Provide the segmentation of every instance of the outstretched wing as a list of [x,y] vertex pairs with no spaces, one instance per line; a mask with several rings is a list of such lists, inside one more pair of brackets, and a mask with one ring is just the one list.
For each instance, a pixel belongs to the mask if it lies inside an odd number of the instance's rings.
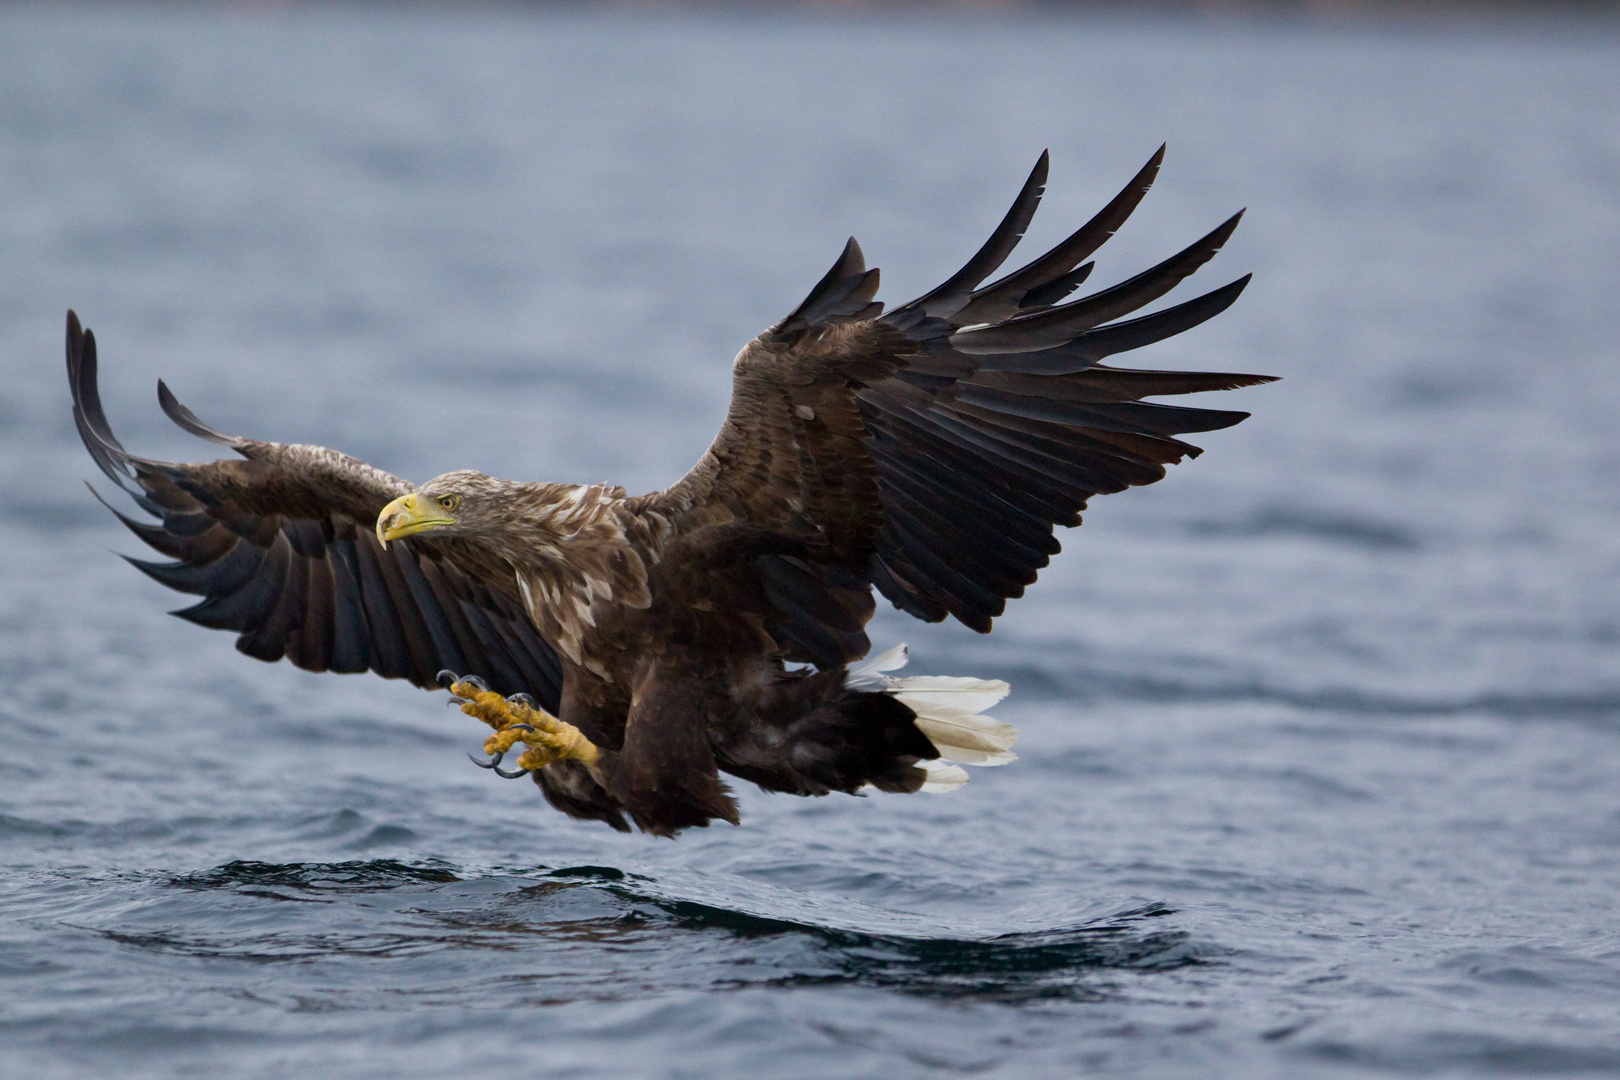
[[410,484],[346,455],[321,447],[267,443],[224,435],[203,425],[159,383],[160,403],[171,419],[194,435],[233,448],[246,459],[193,464],[167,463],[130,455],[113,436],[98,398],[95,339],[70,310],[67,319],[67,363],[77,429],[100,469],[157,521],[144,523],[112,510],[142,540],[174,562],[129,561],[156,581],[202,600],[174,614],[204,626],[236,632],[238,650],[267,662],[284,658],[309,671],[373,672],[434,689],[439,669],[480,675],[503,694],[527,692],[555,712],[562,678],[556,656],[527,619],[509,575],[452,542],[396,541],[384,549],[373,532],[377,514],[393,499],[414,489]]
[[1032,263],[981,288],[1024,234],[1044,188],[1048,162],[1045,152],[998,229],[963,269],[933,291],[884,315],[875,301],[879,272],[867,269],[855,240],[797,310],[747,346],[735,361],[732,405],[720,433],[701,461],[680,482],[646,502],[682,532],[743,520],[803,543],[802,554],[763,556],[757,563],[777,620],[772,630],[791,657],[825,663],[846,661],[867,651],[859,594],[874,586],[900,608],[930,622],[951,615],[982,633],[1060,548],[1053,526],[1076,526],[1089,497],[1161,480],[1165,465],[1202,452],[1175,436],[1236,425],[1247,413],[1145,403],[1142,398],[1242,387],[1272,380],[1254,375],[1130,370],[1104,366],[1102,359],[1167,338],[1219,314],[1241,294],[1248,276],[1177,306],[1139,318],[1121,319],[1159,298],[1213,257],[1234,231],[1242,212],[1159,265],[1108,289],[1063,303],[1091,272],[1089,258],[1121,225],[1149,189],[1162,160],[1163,146],[1123,191],[1078,231]]

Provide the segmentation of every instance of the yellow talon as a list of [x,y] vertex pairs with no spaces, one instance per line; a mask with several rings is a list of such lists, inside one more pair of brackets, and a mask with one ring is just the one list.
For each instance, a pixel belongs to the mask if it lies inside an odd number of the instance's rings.
[[513,715],[513,707],[499,694],[464,681],[454,683],[450,688],[451,693],[466,700],[461,704],[461,711],[480,720],[499,730],[517,721]]
[[483,745],[483,751],[487,755],[503,754],[508,751],[525,736],[531,734],[521,729],[517,730],[507,728],[487,738]]
[[504,754],[520,741],[531,748],[518,758],[518,768],[534,770],[556,761],[566,759],[578,760],[588,766],[595,765],[599,755],[598,749],[578,728],[559,719],[542,710],[509,700],[494,692],[480,688],[471,682],[459,681],[450,686],[450,692],[465,699],[460,709],[468,715],[478,718],[497,730],[484,743],[484,753],[491,755]]

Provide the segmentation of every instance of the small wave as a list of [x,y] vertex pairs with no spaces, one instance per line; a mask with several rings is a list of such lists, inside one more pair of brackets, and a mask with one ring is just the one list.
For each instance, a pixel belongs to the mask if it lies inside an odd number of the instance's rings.
[[422,883],[441,884],[463,880],[452,869],[440,863],[414,864],[387,859],[326,863],[300,863],[282,864],[237,860],[209,870],[169,877],[167,884],[175,888],[198,890],[260,888],[285,888],[320,893],[378,892]]
[[[1056,998],[1096,1000],[1115,993],[1100,975],[1112,971],[1164,971],[1204,962],[1208,954],[1183,931],[1162,921],[1175,913],[1161,904],[1138,906],[1067,926],[995,934],[927,933],[919,917],[908,917],[920,931],[901,933],[846,926],[680,894],[648,877],[601,865],[473,875],[439,863],[416,864],[381,859],[351,862],[278,864],[244,861],[166,879],[167,886],[203,894],[225,891],[252,900],[350,905],[354,911],[316,918],[287,913],[275,928],[247,934],[223,925],[243,918],[242,908],[203,904],[180,925],[102,928],[103,936],[143,950],[260,962],[302,962],[325,955],[405,956],[449,950],[528,953],[551,1000],[615,997],[626,991],[623,968],[580,961],[579,949],[598,955],[635,955],[641,989],[735,989],[766,986],[860,985],[928,996],[1008,1002]],[[379,908],[361,897],[392,892],[402,895]]]
[[1399,524],[1362,517],[1291,507],[1272,507],[1258,510],[1243,520],[1205,520],[1192,522],[1187,527],[1194,535],[1256,537],[1292,536],[1323,540],[1378,550],[1417,550],[1421,545],[1417,536]]
[[720,975],[713,986],[789,986],[855,984],[929,996],[1004,1001],[1058,998],[1102,999],[1112,994],[1095,976],[1109,970],[1164,971],[1203,962],[1204,953],[1184,931],[1152,922],[1175,914],[1163,904],[1142,905],[1063,927],[987,935],[878,931],[698,900],[665,892],[649,879],[597,876],[595,867],[552,870],[550,878],[593,880],[595,887],[633,907],[651,925],[710,937],[720,934],[733,941],[779,940],[805,946],[786,970]]
[[1614,1075],[1620,1068],[1620,1051],[1609,1045],[1574,1045],[1527,1039],[1501,1038],[1469,1032],[1438,1032],[1401,1041],[1386,1041],[1376,1044],[1324,1039],[1302,1045],[1300,1055],[1340,1065],[1358,1066],[1385,1074],[1486,1073],[1505,1076],[1564,1074]]
[[1466,714],[1495,716],[1511,719],[1562,719],[1609,722],[1620,719],[1620,690],[1601,688],[1586,692],[1495,691],[1449,697],[1422,697],[1363,690],[1341,685],[1310,689],[1280,686],[1253,679],[1219,681],[1220,672],[1212,672],[1208,682],[1142,673],[1132,674],[1055,663],[1041,668],[979,665],[988,676],[1006,679],[1018,688],[1021,700],[1063,701],[1084,704],[1113,700],[1166,704],[1195,703],[1247,703],[1284,705],[1306,712],[1396,717],[1440,717]]
[[800,933],[814,938],[837,970],[830,973],[808,973],[764,980],[776,985],[851,983],[932,996],[1012,1001],[1048,998],[1108,998],[1108,990],[1087,979],[1100,970],[1164,971],[1201,962],[1186,931],[1146,931],[1138,924],[1144,919],[1173,914],[1166,909],[1123,912],[1096,923],[1056,929],[1006,934],[986,938],[914,937],[854,932],[821,926],[782,923],[691,903],[661,904],[686,925],[748,935]]
[[1481,714],[1513,719],[1541,719],[1612,720],[1620,718],[1620,693],[1605,691],[1586,693],[1489,692],[1449,699],[1435,698],[1429,699],[1363,692],[1348,688],[1329,688],[1318,691],[1305,691],[1258,686],[1245,691],[1233,692],[1230,697],[1292,705],[1303,710],[1390,716],[1442,716]]

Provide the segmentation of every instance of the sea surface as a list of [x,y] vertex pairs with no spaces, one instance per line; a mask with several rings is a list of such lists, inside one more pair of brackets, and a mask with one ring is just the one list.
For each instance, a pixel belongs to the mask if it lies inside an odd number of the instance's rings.
[[[1620,1070],[1620,31],[1606,22],[1125,19],[1036,11],[783,14],[753,9],[0,6],[0,1074],[6,1077],[658,1078],[1615,1076]],[[1171,303],[1253,271],[1249,292],[1215,322],[1121,360],[1143,366],[1267,372],[1285,380],[1208,402],[1255,413],[1159,485],[1097,500],[1061,555],[988,637],[881,613],[873,640],[911,643],[915,672],[1007,677],[1021,759],[948,796],[797,799],[739,787],[744,822],[660,840],[572,821],[466,761],[483,730],[432,695],[371,677],[316,676],[237,655],[230,639],[162,614],[184,603],[115,557],[145,552],[80,484],[99,478],[72,430],[60,347],[66,307],[98,332],[112,424],[136,453],[197,461],[214,455],[164,420],[151,393],[160,375],[209,424],[250,436],[333,445],[414,480],[462,466],[514,478],[667,486],[698,457],[723,417],[735,350],[797,303],[855,233],[897,303],[939,283],[978,247],[1046,146],[1053,179],[1027,244],[1037,252],[1088,217],[1167,139],[1159,185],[1100,259],[1095,283],[1123,280],[1248,206],[1238,235]]]

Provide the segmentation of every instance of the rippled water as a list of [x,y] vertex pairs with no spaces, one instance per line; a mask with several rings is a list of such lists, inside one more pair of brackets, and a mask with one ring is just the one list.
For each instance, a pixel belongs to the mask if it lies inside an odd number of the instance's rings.
[[[0,7],[0,643],[0,1075],[19,1076],[690,1077],[1512,1075],[1620,1072],[1620,376],[1619,40],[1611,26],[1131,23],[1051,15],[819,17],[605,14],[521,8],[435,12]],[[112,422],[137,452],[197,459],[208,450],[167,425],[149,395],[159,374],[207,421],[242,434],[336,445],[410,478],[470,465],[499,475],[664,486],[696,459],[722,416],[732,352],[796,303],[854,231],[897,301],[936,283],[977,247],[1043,146],[1053,148],[1053,181],[1031,242],[1054,241],[1114,192],[1164,138],[1171,148],[1159,186],[1100,261],[1098,281],[1120,280],[1248,204],[1239,235],[1200,281],[1257,275],[1233,311],[1142,356],[1145,364],[1278,373],[1287,381],[1223,399],[1257,414],[1158,486],[1098,501],[1063,555],[988,638],[882,614],[874,639],[911,641],[918,671],[1007,676],[1022,759],[949,797],[798,800],[741,790],[745,823],[660,841],[573,822],[465,762],[480,734],[432,696],[370,678],[319,677],[239,657],[230,640],[161,615],[178,600],[108,554],[139,549],[78,484],[94,472],[71,430],[60,358],[61,313],[72,304],[99,333]]]

